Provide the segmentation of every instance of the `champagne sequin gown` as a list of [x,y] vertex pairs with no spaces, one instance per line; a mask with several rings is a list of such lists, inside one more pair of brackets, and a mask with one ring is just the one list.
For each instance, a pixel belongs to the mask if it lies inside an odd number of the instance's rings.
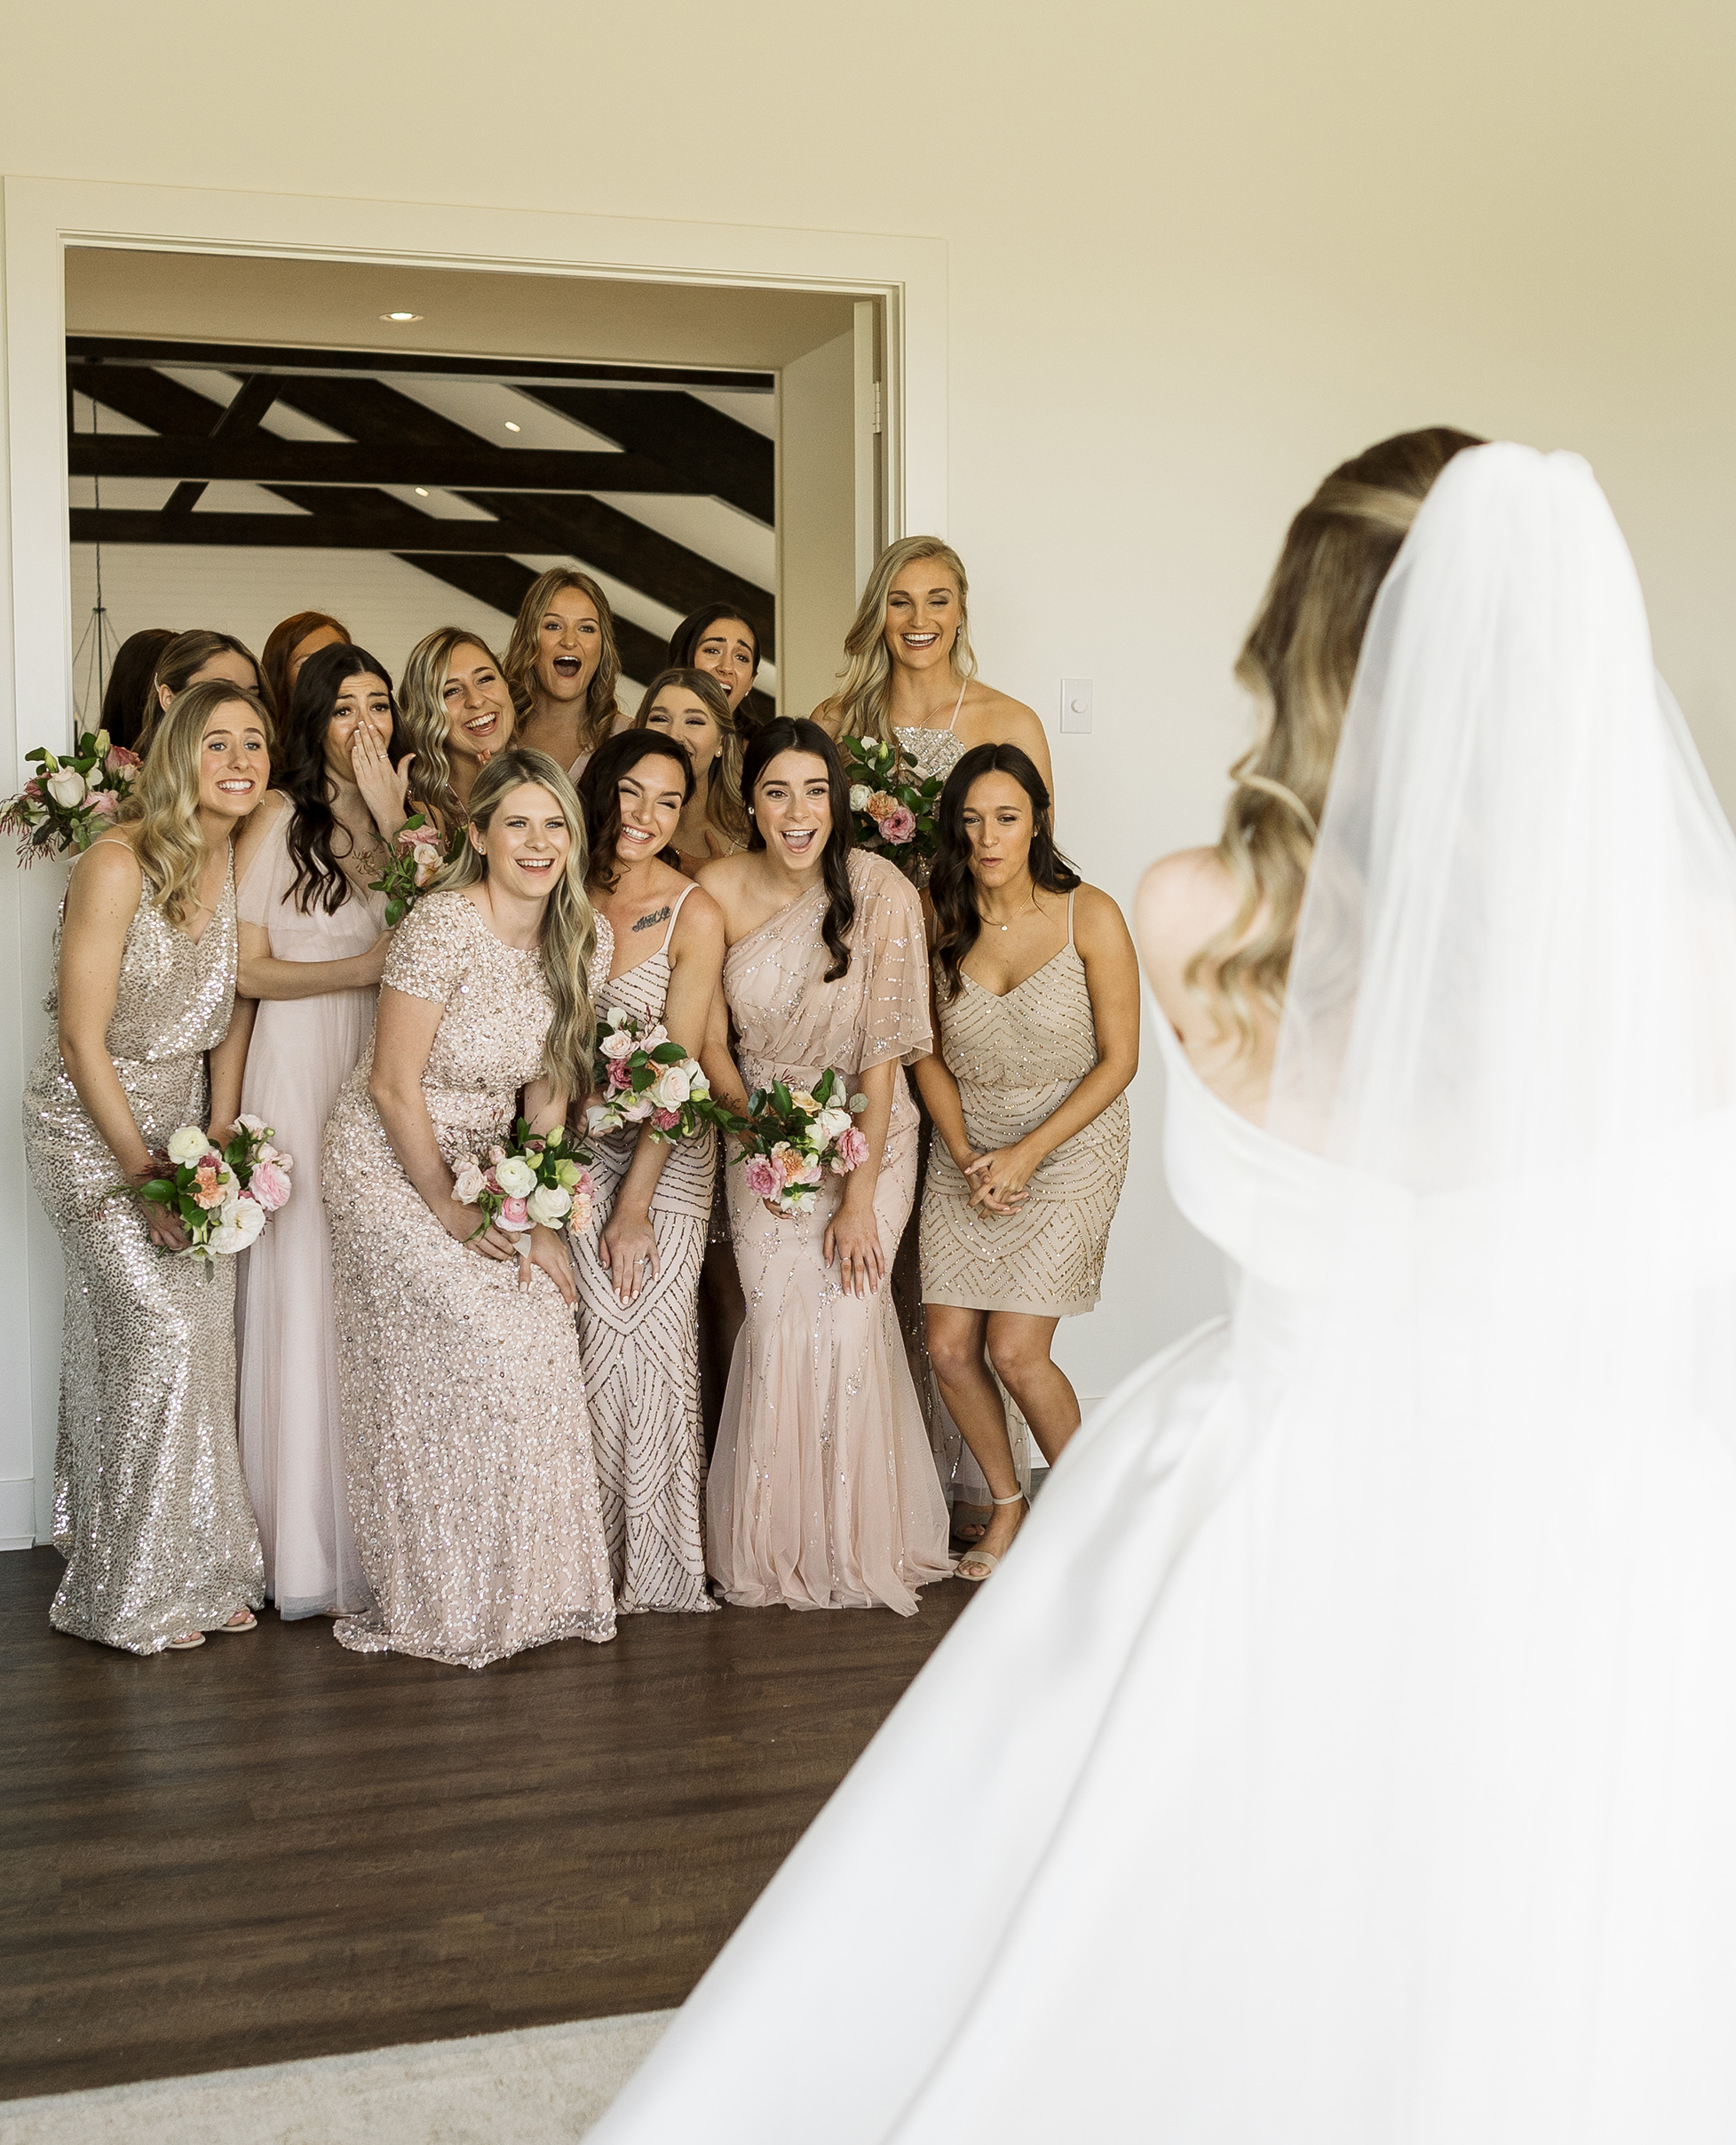
[[[826,1228],[842,1199],[844,1179],[827,1175],[811,1216],[777,1217],[747,1190],[741,1167],[728,1169],[731,1223],[748,1313],[734,1354],[707,1496],[710,1568],[733,1604],[816,1609],[885,1605],[912,1614],[921,1585],[949,1575],[947,1510],[887,1284],[868,1299],[846,1294],[822,1255]],[[740,1069],[749,1088],[813,1084],[829,1065],[850,1077],[891,1060],[897,1069],[888,1142],[874,1201],[883,1250],[890,1255],[908,1220],[916,1187],[917,1116],[901,1066],[930,1049],[925,946],[918,897],[893,865],[855,851],[848,861],[857,906],[848,971],[832,983],[821,980],[832,959],[820,934],[828,900],[820,883],[729,949],[722,979],[741,1041]]]
[[[717,1135],[709,1126],[670,1148],[650,1204],[659,1272],[624,1306],[598,1255],[598,1243],[641,1135],[632,1127],[591,1142],[594,1204],[591,1223],[571,1242],[579,1292],[578,1318],[594,1447],[618,1613],[648,1611],[709,1611],[717,1608],[708,1593],[700,1508],[705,1455],[699,1381],[697,1294],[715,1189]],[[598,988],[598,1010],[622,1006],[649,1025],[663,1020],[670,980],[669,948],[688,888],[676,899],[658,950]]]
[[[354,1540],[345,1481],[337,1333],[329,1226],[318,1184],[323,1128],[340,1088],[369,1043],[377,993],[370,988],[258,1003],[247,1062],[241,1108],[273,1127],[277,1145],[295,1157],[301,1190],[241,1260],[236,1293],[240,1361],[239,1427],[242,1460],[265,1552],[267,1589],[284,1619],[362,1609],[369,1595]],[[334,914],[317,898],[305,914],[294,900],[294,865],[287,844],[292,814],[284,802],[238,889],[240,919],[268,931],[272,958],[288,962],[329,962],[360,956],[375,943],[384,927],[384,898],[354,888]]]
[[[339,1642],[357,1650],[392,1650],[475,1668],[527,1648],[575,1635],[599,1642],[614,1637],[614,1609],[575,1320],[551,1279],[535,1269],[521,1288],[517,1262],[490,1262],[448,1235],[400,1166],[369,1091],[371,1046],[343,1088],[325,1128],[324,1191],[331,1228],[347,1480],[357,1543],[376,1606],[334,1627]],[[426,895],[396,931],[382,983],[445,1008],[423,1075],[423,1090],[441,1154],[449,1167],[511,1134],[519,1088],[537,1077],[552,1008],[535,951],[505,946],[463,891]],[[608,923],[600,917],[593,989],[613,951]]]
[[[931,1144],[921,1223],[922,1290],[925,1302],[1056,1318],[1087,1312],[1096,1305],[1107,1239],[1129,1163],[1130,1111],[1125,1093],[1038,1165],[1019,1212],[995,1215],[971,1207],[971,1189],[940,1139]],[[1073,938],[1073,896],[1068,895],[1067,942],[1051,959],[1012,990],[998,996],[963,975],[950,1003],[937,985],[940,1055],[956,1081],[971,1144],[981,1153],[1013,1144],[1050,1116],[1099,1061],[1088,979]]]
[[[235,1445],[234,1260],[204,1262],[157,1251],[135,1200],[108,1196],[123,1173],[78,1097],[51,1035],[27,1084],[22,1111],[31,1182],[61,1238],[67,1278],[53,1530],[67,1567],[49,1613],[56,1628],[139,1654],[155,1653],[179,1634],[222,1626],[238,1606],[264,1601],[261,1550]],[[233,1010],[237,952],[234,873],[197,944],[163,918],[147,878],[125,939],[116,1001],[104,1040],[142,1138],[155,1152],[184,1124],[205,1125],[209,1096],[205,1053],[225,1039]]]

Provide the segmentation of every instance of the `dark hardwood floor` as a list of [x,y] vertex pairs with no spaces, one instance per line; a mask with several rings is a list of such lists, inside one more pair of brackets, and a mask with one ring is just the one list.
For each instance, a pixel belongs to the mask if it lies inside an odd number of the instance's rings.
[[725,1611],[713,1617],[631,1617],[611,1646],[552,1645],[479,1673],[342,1650],[323,1619],[286,1626],[267,1612],[255,1633],[146,1661],[52,1633],[45,1614],[61,1563],[44,1549],[0,1555],[0,2098],[660,2007],[682,1999],[971,1596],[963,1581],[931,1587],[919,1615]]

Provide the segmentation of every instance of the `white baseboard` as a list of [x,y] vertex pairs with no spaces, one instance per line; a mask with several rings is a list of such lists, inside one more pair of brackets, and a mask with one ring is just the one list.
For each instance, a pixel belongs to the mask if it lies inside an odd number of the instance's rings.
[[0,1551],[27,1549],[35,1546],[35,1484],[31,1478],[0,1481]]

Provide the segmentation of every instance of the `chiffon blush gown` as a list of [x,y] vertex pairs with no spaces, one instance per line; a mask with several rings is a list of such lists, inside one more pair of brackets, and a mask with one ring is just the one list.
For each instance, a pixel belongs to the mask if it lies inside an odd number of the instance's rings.
[[[828,1175],[808,1217],[776,1217],[747,1190],[741,1167],[727,1171],[731,1227],[748,1312],[733,1361],[707,1495],[710,1570],[733,1604],[813,1609],[883,1605],[912,1614],[921,1585],[949,1576],[947,1510],[897,1322],[889,1279],[868,1299],[847,1294],[821,1255],[826,1228],[842,1197],[844,1180]],[[741,1071],[749,1088],[813,1084],[828,1066],[850,1076],[891,1060],[897,1067],[887,1148],[874,1196],[880,1242],[889,1264],[908,1216],[916,1187],[917,1117],[902,1066],[930,1048],[925,946],[918,898],[894,866],[854,851],[848,864],[857,904],[847,974],[830,983],[821,980],[833,961],[820,934],[828,897],[817,885],[729,949],[723,985],[741,1041]]]
[[[338,1641],[357,1650],[393,1650],[476,1668],[526,1648],[574,1636],[603,1642],[614,1635],[614,1609],[575,1316],[551,1279],[536,1269],[521,1287],[518,1262],[488,1261],[447,1233],[400,1166],[368,1089],[371,1049],[345,1083],[326,1127],[323,1186],[331,1223],[348,1488],[359,1551],[375,1606],[336,1626]],[[505,946],[461,891],[425,895],[397,930],[382,983],[445,1008],[423,1076],[424,1096],[448,1167],[511,1133],[519,1088],[537,1076],[552,1007],[535,951]],[[602,918],[593,978],[606,971],[612,938]]]
[[[284,1619],[361,1610],[369,1598],[350,1516],[344,1465],[337,1342],[329,1225],[316,1183],[325,1124],[341,1088],[369,1042],[377,993],[367,989],[258,1003],[243,1082],[242,1109],[273,1127],[276,1144],[301,1164],[301,1190],[238,1263],[240,1449],[265,1552],[267,1591]],[[316,899],[305,914],[293,898],[294,868],[287,841],[292,814],[281,806],[238,890],[241,919],[268,931],[272,958],[287,962],[332,962],[367,953],[384,930],[384,897],[354,889],[334,914]]]

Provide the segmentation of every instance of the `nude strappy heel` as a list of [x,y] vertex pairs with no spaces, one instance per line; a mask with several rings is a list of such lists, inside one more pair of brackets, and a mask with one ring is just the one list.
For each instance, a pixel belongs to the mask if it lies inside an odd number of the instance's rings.
[[[955,1575],[972,1584],[979,1584],[989,1576],[1001,1560],[999,1556],[973,1546],[963,1554],[955,1568]],[[991,1504],[995,1507],[1007,1507],[1027,1501],[1022,1490],[1007,1498],[991,1498]],[[979,1571],[967,1571],[964,1565],[973,1562],[982,1567]]]

